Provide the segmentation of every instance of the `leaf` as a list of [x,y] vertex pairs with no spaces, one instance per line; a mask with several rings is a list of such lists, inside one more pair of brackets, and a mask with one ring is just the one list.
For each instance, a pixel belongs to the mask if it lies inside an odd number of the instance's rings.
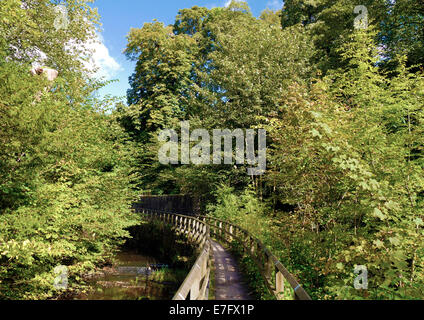
[[391,201],[389,201],[385,203],[385,207],[391,210],[396,209],[398,207],[397,203],[390,200]]
[[384,247],[384,243],[380,240],[375,240],[374,243],[377,248],[381,248]]
[[396,246],[400,244],[400,240],[396,237],[392,237],[390,238],[389,239],[390,243]]
[[373,215],[373,216],[378,218],[382,220],[385,220],[386,218],[386,217],[379,208],[374,208]]
[[310,131],[313,137],[317,137],[322,138],[322,136],[319,131],[314,128],[312,129],[310,130],[312,131]]
[[310,111],[311,115],[315,118],[320,118],[322,117],[322,113],[313,111]]
[[423,220],[420,218],[416,218],[414,221],[417,226],[423,226],[424,224]]

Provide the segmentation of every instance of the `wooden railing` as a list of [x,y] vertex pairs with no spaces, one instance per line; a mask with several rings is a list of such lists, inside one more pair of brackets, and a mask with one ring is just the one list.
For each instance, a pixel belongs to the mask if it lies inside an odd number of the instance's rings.
[[253,236],[246,230],[223,220],[206,216],[191,217],[182,215],[143,209],[141,212],[152,218],[158,218],[177,227],[177,231],[181,232],[187,235],[190,240],[199,244],[201,251],[195,264],[174,297],[174,300],[186,299],[189,295],[190,300],[199,299],[205,299],[208,294],[208,286],[210,271],[210,252],[211,248],[210,239],[210,235],[231,245],[235,241],[241,245],[244,253],[248,255],[254,262],[263,278],[268,291],[278,299],[287,299],[288,290],[292,299],[301,300],[312,300],[308,294],[296,279],[270,251],[263,243]]
[[158,219],[175,227],[177,232],[181,234],[185,234],[189,240],[199,246],[199,254],[197,259],[184,281],[175,294],[172,300],[207,300],[209,294],[210,262],[211,245],[210,240],[210,230],[208,225],[204,222],[195,217],[173,214],[146,209],[142,209],[141,213],[145,215],[148,219]]
[[[211,235],[230,244],[236,240],[242,247],[245,254],[248,254],[255,263],[265,282],[268,291],[278,299],[286,298],[285,292],[289,289],[293,298],[297,300],[312,300],[308,294],[298,282],[296,279],[270,251],[263,243],[253,236],[247,231],[240,227],[216,218],[204,216],[198,218],[206,223],[210,228]],[[289,288],[285,287],[285,282],[289,283]]]

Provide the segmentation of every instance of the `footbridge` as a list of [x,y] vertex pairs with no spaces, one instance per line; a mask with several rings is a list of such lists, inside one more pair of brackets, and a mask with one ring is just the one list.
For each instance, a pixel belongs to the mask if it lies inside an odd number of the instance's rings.
[[299,300],[310,300],[311,298],[295,278],[263,243],[243,228],[223,220],[211,217],[198,215],[196,216],[179,214],[157,209],[136,208],[148,220],[159,220],[173,227],[177,233],[184,234],[190,242],[195,244],[198,248],[198,257],[185,279],[174,296],[173,300],[207,300],[210,295],[211,270],[214,270],[214,294],[216,300],[244,300],[253,299],[249,292],[238,269],[236,260],[221,244],[230,247],[236,243],[241,249],[243,254],[248,256],[255,264],[265,284],[267,290],[275,299],[282,300],[294,299]]

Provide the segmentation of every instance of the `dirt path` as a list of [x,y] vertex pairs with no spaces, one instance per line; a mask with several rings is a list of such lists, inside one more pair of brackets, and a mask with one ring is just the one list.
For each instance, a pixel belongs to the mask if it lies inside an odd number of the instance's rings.
[[249,294],[247,285],[243,282],[243,278],[238,270],[237,262],[219,243],[212,241],[212,246],[214,259],[215,273],[215,300],[254,300]]

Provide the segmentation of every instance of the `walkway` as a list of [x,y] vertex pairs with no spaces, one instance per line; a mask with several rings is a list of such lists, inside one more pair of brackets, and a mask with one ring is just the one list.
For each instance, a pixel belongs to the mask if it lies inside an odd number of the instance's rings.
[[211,241],[212,245],[215,270],[215,300],[253,300],[248,291],[246,284],[244,283],[235,260],[220,244],[214,241]]

